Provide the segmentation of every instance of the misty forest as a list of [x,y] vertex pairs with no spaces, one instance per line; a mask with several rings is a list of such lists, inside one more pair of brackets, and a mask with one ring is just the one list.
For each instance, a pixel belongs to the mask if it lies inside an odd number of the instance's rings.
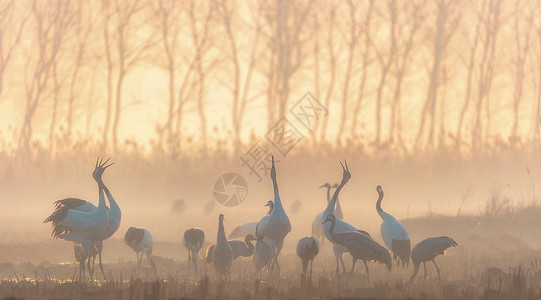
[[541,297],[541,205],[537,188],[541,183],[541,2],[535,0],[253,0],[89,0],[0,0],[0,204],[0,297],[14,299],[306,299],[360,298],[427,299],[530,299]]

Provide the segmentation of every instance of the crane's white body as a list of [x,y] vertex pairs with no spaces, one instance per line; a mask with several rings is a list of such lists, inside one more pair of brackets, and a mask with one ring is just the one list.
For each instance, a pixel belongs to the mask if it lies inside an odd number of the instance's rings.
[[409,236],[407,231],[405,227],[395,218],[391,215],[383,211],[382,212],[378,212],[383,221],[381,225],[381,232],[383,240],[386,246],[390,249],[392,249],[392,240],[409,240]]
[[381,204],[384,194],[381,186],[377,186],[376,190],[377,190],[379,196],[376,205],[376,210],[382,219],[381,230],[381,234],[385,244],[392,252],[395,260],[400,259],[403,267],[409,264],[411,248],[411,245],[408,233],[405,227],[393,216],[382,209]]
[[248,234],[251,234],[255,236],[256,232],[256,228],[258,223],[258,221],[252,221],[254,222],[249,222],[238,226],[230,233],[229,237],[230,241],[231,239],[242,238]]
[[136,227],[137,230],[141,230],[143,233],[143,237],[140,242],[127,244],[130,248],[131,248],[136,252],[142,252],[146,254],[148,252],[152,253],[151,252],[153,248],[154,242],[154,238],[152,234],[147,228],[141,227]]
[[[143,254],[146,255],[147,259],[149,263],[153,268],[154,271],[157,275],[158,270],[152,258],[152,252],[154,244],[154,238],[151,232],[147,228],[141,227],[130,227],[127,232],[124,238],[126,245],[136,252],[138,266],[140,267],[142,263]],[[142,255],[139,258],[139,253]]]
[[71,209],[68,209],[63,219],[58,221],[60,224],[71,229],[71,231],[62,233],[58,235],[58,238],[75,242],[76,243],[83,244],[93,240],[99,240],[103,235],[107,226],[108,212],[105,202],[104,191],[100,188],[99,197],[99,203],[97,208],[93,211],[88,212]]

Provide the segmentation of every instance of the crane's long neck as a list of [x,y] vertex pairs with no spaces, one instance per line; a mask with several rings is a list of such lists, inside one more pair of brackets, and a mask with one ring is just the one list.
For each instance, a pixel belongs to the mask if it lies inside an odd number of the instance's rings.
[[336,203],[335,216],[340,219],[343,219],[343,213],[339,199],[339,197],[336,198]]
[[99,190],[99,200],[98,207],[96,211],[102,212],[107,210],[107,206],[106,205],[104,193],[103,186],[102,184],[98,184]]
[[223,219],[219,219],[219,224],[217,236],[217,243],[227,243],[227,239],[225,233],[223,221]]
[[383,214],[385,213],[381,207],[381,203],[384,195],[382,191],[378,191],[379,196],[376,204],[376,209],[379,215],[383,218],[384,215]]
[[108,188],[103,184],[103,188],[106,194],[109,201],[110,210],[109,211],[109,216],[112,217],[113,217],[119,221],[120,221],[121,215],[121,210],[117,203],[110,192]]
[[283,212],[284,210],[282,203],[280,199],[279,191],[277,182],[276,178],[272,178],[274,190],[274,205],[273,210],[271,213],[271,214],[275,212]]
[[335,208],[337,199],[340,192],[346,182],[343,180],[337,188],[334,193],[332,198],[327,207],[326,210],[329,213],[334,213]]

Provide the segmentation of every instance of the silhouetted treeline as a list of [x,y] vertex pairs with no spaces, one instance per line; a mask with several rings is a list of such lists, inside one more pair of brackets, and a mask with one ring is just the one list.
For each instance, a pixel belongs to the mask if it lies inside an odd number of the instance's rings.
[[[38,144],[54,153],[59,143],[71,146],[88,140],[99,141],[102,150],[115,149],[124,142],[119,139],[119,127],[124,122],[123,111],[127,105],[126,82],[131,74],[157,69],[167,75],[165,97],[158,99],[160,116],[155,125],[156,137],[152,146],[174,157],[195,137],[185,134],[185,126],[198,126],[196,141],[203,149],[219,142],[210,136],[208,104],[218,103],[228,108],[219,112],[234,150],[247,141],[244,137],[256,126],[272,127],[304,92],[310,91],[330,112],[329,117],[316,119],[310,138],[315,143],[353,143],[376,149],[392,149],[400,154],[445,148],[458,152],[476,151],[499,144],[512,146],[537,145],[541,142],[541,2],[532,0],[440,0],[386,1],[259,0],[246,2],[237,0],[180,1],[160,0],[107,0],[79,1],[57,0],[8,0],[0,2],[0,101],[10,102],[20,121],[10,129],[11,149],[28,150]],[[251,124],[246,122],[246,115],[256,108],[266,110],[266,122]],[[187,125],[187,115],[199,121]]]

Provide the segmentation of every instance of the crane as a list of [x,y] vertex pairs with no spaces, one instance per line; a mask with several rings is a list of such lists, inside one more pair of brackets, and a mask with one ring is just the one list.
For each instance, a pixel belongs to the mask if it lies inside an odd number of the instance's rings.
[[[136,252],[138,266],[141,267],[142,263],[143,255],[147,255],[146,256],[155,273],[157,274],[158,270],[152,258],[152,252],[154,244],[154,239],[152,234],[147,228],[139,227],[129,227],[124,237],[124,241],[126,245]],[[141,254],[139,257],[139,252]]]
[[448,248],[458,246],[457,242],[453,239],[449,237],[445,236],[438,237],[428,238],[420,242],[415,246],[411,252],[411,258],[414,265],[414,272],[410,278],[409,283],[411,284],[418,272],[421,261],[424,266],[424,278],[425,280],[427,275],[426,268],[426,261],[432,261],[436,267],[439,279],[441,279],[440,275],[440,271],[435,261],[435,257],[441,255],[445,255]]
[[393,259],[397,261],[400,260],[403,268],[408,264],[409,264],[410,258],[411,245],[408,233],[405,227],[394,217],[390,214],[386,212],[381,208],[381,204],[384,194],[381,186],[379,185],[375,188],[378,193],[378,199],[376,203],[376,209],[383,221],[381,225],[381,234],[385,244],[393,253]]
[[391,258],[389,250],[379,244],[369,236],[368,236],[357,231],[335,232],[336,218],[332,213],[326,217],[323,223],[330,223],[329,233],[333,240],[343,246],[353,257],[352,273],[356,260],[361,259],[365,266],[368,279],[370,283],[370,278],[368,266],[366,262],[369,261],[374,261],[386,264],[389,271],[391,270],[392,264]]
[[[99,194],[99,198],[98,207],[91,211],[84,211],[72,209],[60,201],[54,202],[55,208],[52,214],[43,221],[43,223],[51,223],[52,231],[52,236],[57,239],[62,239],[67,241],[71,241],[83,248],[82,253],[88,258],[89,253],[92,253],[91,247],[95,247],[95,241],[100,240],[103,238],[108,222],[108,209],[105,202],[104,191],[105,186],[101,178],[105,170],[114,163],[106,165],[109,159],[104,162],[98,157],[92,176],[98,184]],[[84,268],[84,261],[81,261],[81,268]],[[82,275],[84,281],[84,271]]]
[[216,270],[221,276],[225,276],[228,272],[233,260],[233,250],[226,238],[224,227],[224,214],[219,214],[219,220],[216,246],[212,252],[212,259],[214,266]]
[[305,280],[308,264],[310,262],[310,277],[312,276],[312,272],[313,262],[314,258],[319,254],[319,248],[320,244],[318,239],[314,237],[303,237],[298,241],[296,251],[297,254],[301,260],[302,267],[301,280]]
[[199,271],[197,264],[197,257],[200,250],[202,248],[205,241],[205,234],[203,230],[204,229],[192,227],[185,230],[182,237],[182,243],[184,247],[188,250],[188,263],[193,263],[193,264],[197,273]]
[[275,256],[273,260],[273,265],[276,265],[279,273],[280,269],[278,261],[278,256],[282,248],[286,236],[291,230],[291,223],[285,211],[280,198],[276,176],[276,170],[273,155],[272,157],[272,164],[270,174],[273,183],[274,191],[274,207],[271,213],[263,217],[259,222],[256,229],[256,239],[262,237],[267,239],[271,247],[273,248]]

